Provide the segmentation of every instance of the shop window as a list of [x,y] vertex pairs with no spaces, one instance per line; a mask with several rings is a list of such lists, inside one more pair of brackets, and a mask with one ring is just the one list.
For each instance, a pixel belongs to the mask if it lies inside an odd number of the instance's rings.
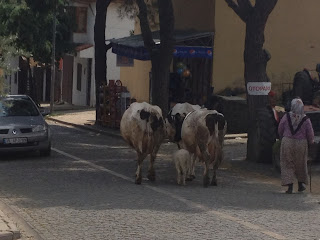
[[77,90],[80,91],[81,91],[82,74],[82,64],[78,63],[77,66]]

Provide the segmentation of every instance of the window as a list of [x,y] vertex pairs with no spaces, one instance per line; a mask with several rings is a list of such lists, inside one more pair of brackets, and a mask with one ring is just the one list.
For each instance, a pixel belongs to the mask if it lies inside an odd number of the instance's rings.
[[86,33],[87,31],[87,8],[85,7],[76,7],[75,10],[76,25],[76,29],[75,32],[78,33]]
[[39,112],[37,108],[30,100],[22,99],[1,99],[0,102],[0,117],[17,116],[39,116]]
[[81,91],[81,87],[82,75],[82,64],[78,63],[77,66],[77,90],[80,91]]

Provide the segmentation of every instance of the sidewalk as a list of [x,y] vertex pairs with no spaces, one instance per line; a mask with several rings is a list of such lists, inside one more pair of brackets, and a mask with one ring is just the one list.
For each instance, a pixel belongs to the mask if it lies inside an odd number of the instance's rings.
[[20,232],[15,225],[15,224],[12,223],[4,213],[0,210],[0,240],[13,240],[20,239]]
[[[100,126],[95,126],[96,115],[95,108],[91,108],[77,107],[70,105],[56,105],[53,112],[54,112],[52,116],[47,117],[47,119],[51,120],[65,124],[78,127],[96,132],[113,136],[117,137],[121,137],[120,131],[119,129],[111,128]],[[247,138],[247,134],[226,134],[225,139]]]

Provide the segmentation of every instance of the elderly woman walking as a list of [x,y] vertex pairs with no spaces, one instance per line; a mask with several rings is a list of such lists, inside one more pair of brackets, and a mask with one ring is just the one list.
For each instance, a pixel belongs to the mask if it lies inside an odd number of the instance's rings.
[[281,177],[282,182],[282,186],[288,186],[286,193],[291,194],[293,190],[293,185],[295,177],[297,178],[298,182],[298,191],[301,192],[306,189],[304,184],[308,184],[307,157],[308,159],[308,144],[312,144],[314,140],[314,133],[310,119],[304,114],[304,106],[302,100],[299,98],[294,98],[291,103],[291,111],[284,116],[282,118],[279,125],[278,130],[281,141],[280,155]]

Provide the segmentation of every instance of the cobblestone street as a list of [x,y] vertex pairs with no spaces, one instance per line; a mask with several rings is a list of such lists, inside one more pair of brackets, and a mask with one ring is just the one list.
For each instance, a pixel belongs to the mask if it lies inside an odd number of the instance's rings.
[[[9,157],[0,161],[1,200],[17,212],[27,223],[33,227],[42,239],[54,240],[103,239],[249,239],[307,239],[314,240],[320,238],[319,195],[309,193],[286,195],[280,184],[280,174],[269,165],[244,162],[246,150],[246,139],[227,140],[225,146],[225,160],[218,172],[218,187],[202,188],[202,166],[198,165],[196,171],[196,179],[185,186],[177,186],[176,181],[176,172],[170,155],[177,149],[174,144],[168,143],[163,144],[156,160],[156,183],[149,182],[146,178],[148,159],[144,160],[142,185],[134,185],[135,164],[135,153],[119,138],[105,136],[97,133],[76,129],[51,122],[54,132],[53,155],[49,158],[40,158],[34,155]],[[38,239],[22,229],[22,238],[27,239]]]

